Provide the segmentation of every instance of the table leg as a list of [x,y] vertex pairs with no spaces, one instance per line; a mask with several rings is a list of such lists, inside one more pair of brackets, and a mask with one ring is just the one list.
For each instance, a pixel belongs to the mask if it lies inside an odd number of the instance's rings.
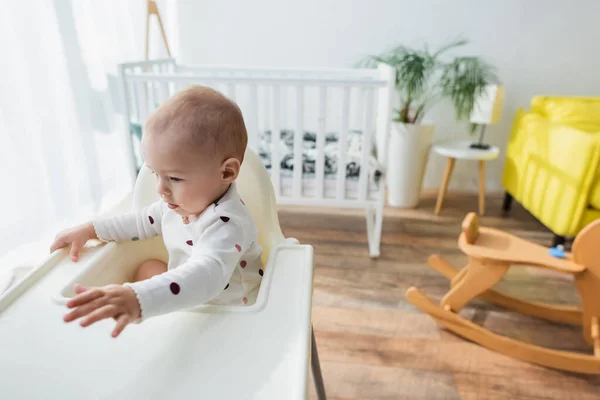
[[483,216],[485,211],[485,161],[480,159],[479,164],[479,212],[481,216]]
[[444,174],[443,180],[441,185],[436,204],[435,209],[435,214],[439,216],[443,202],[443,200],[446,194],[448,185],[454,166],[456,159],[449,157]]

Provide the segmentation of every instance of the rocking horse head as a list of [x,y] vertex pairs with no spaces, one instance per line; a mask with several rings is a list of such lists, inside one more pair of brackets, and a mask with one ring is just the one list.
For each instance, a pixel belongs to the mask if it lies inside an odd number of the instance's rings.
[[479,222],[477,214],[473,212],[468,213],[463,222],[461,227],[466,243],[471,244],[475,243],[479,235]]

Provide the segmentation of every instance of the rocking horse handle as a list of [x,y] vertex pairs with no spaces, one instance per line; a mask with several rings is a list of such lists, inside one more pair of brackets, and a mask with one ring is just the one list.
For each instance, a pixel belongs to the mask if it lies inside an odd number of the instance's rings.
[[466,244],[474,244],[477,239],[479,235],[479,220],[477,214],[474,212],[469,212],[462,222],[461,228],[465,238]]

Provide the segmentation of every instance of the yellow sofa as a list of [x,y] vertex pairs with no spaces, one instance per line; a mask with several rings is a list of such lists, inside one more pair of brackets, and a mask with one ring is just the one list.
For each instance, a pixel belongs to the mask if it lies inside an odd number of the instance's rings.
[[563,244],[566,237],[573,237],[584,227],[592,221],[600,217],[600,98],[536,96],[532,99],[530,111],[518,110],[512,128],[507,148],[506,159],[503,174],[503,186],[506,192],[504,210],[509,211],[513,197],[517,201],[555,234],[554,245]]

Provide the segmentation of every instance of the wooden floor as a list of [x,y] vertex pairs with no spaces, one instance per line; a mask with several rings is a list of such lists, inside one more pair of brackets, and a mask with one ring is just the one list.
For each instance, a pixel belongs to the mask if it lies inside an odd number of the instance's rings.
[[[417,210],[387,210],[383,226],[382,255],[378,260],[369,259],[367,249],[364,216],[356,211],[332,214],[330,210],[320,210],[288,207],[280,209],[280,219],[285,235],[314,246],[316,266],[314,279],[313,322],[328,398],[341,400],[412,399],[529,399],[600,399],[600,377],[571,374],[532,365],[489,351],[439,328],[432,319],[406,301],[404,293],[411,286],[417,286],[437,301],[449,289],[448,280],[426,266],[427,257],[433,253],[441,254],[458,267],[466,262],[456,245],[462,219],[466,213],[478,209],[476,196],[449,194],[440,217],[433,216],[435,195],[426,196]],[[578,329],[542,321],[512,313],[477,300],[460,314],[493,331],[521,340],[558,349],[589,351]],[[523,267],[512,268],[505,280],[498,285],[499,290],[531,300],[576,304],[579,300],[569,277]],[[551,236],[538,222],[517,205],[508,217],[502,217],[500,196],[488,196],[488,211],[481,224],[502,229],[545,245],[550,245]]]

